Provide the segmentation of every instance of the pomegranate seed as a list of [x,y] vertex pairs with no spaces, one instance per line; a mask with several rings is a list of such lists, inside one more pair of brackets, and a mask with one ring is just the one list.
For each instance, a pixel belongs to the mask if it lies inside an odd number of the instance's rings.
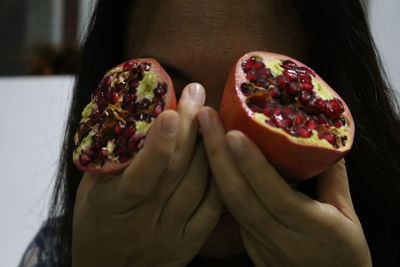
[[301,89],[298,83],[294,82],[293,82],[289,83],[289,84],[287,89],[289,94],[293,97],[297,96],[300,93]]
[[259,70],[265,68],[265,64],[261,62],[257,62],[254,64],[254,68],[257,70]]
[[165,108],[161,105],[157,105],[154,110],[154,116],[157,117],[164,109]]
[[125,128],[123,131],[123,136],[128,137],[133,136],[131,135],[135,134],[136,130],[136,128],[134,124],[132,124],[126,127]]
[[285,123],[289,128],[292,124],[293,120],[291,118],[287,117],[283,118],[284,125]]
[[300,113],[296,114],[295,114],[294,118],[294,122],[296,125],[300,125],[302,124],[304,119],[304,115],[303,115]]
[[246,72],[247,72],[253,68],[254,66],[255,60],[256,59],[252,58],[248,60],[243,62],[242,65],[243,70]]
[[79,157],[79,161],[82,166],[86,166],[90,164],[92,160],[91,157],[85,154],[81,154]]
[[344,126],[346,125],[346,120],[344,118],[340,118],[341,125]]
[[141,139],[141,136],[139,135],[134,135],[130,137],[128,141],[128,148],[132,150],[136,147],[138,143]]
[[249,108],[250,109],[254,112],[262,113],[263,111],[260,107],[254,104],[250,103],[247,104],[247,105]]
[[314,86],[313,87],[312,83],[305,81],[304,80],[301,84],[301,86],[303,89],[304,90],[308,91],[312,91]]
[[333,120],[333,125],[337,128],[341,128],[342,126],[342,125],[340,120],[335,120],[334,122]]
[[142,63],[138,66],[138,70],[140,74],[141,73],[145,71],[149,71],[150,69],[150,64],[148,63]]
[[313,97],[313,93],[306,91],[302,91],[299,96],[298,99],[299,104],[300,104],[304,105],[308,103],[309,100]]
[[256,74],[255,70],[250,70],[246,75],[246,79],[250,81],[251,82],[252,82],[257,78],[257,74]]
[[281,128],[286,128],[288,125],[284,122],[286,121],[283,121],[281,116],[279,115],[275,116],[274,115],[271,119],[271,120],[274,124],[276,127]]
[[149,99],[145,98],[143,99],[139,102],[139,109],[142,110],[147,110],[149,107],[151,103],[151,101]]
[[[309,111],[313,111],[315,109],[315,105],[317,101],[317,98],[313,97],[305,104],[305,106]],[[305,92],[304,90],[303,92]]]
[[329,114],[330,113],[333,115],[329,118],[336,118],[340,116],[344,111],[344,108],[340,100],[335,98],[335,99],[329,101],[329,102],[331,106],[331,110],[329,110]]
[[129,93],[123,97],[125,98],[123,99],[124,103],[132,102],[133,100],[133,102],[136,101],[137,97],[136,94],[133,94]]
[[310,76],[308,74],[306,75],[300,75],[299,77],[301,82],[307,82],[311,83],[312,80]]
[[266,79],[271,75],[271,70],[269,68],[265,68],[259,71],[260,78],[261,77],[263,78]]
[[328,141],[329,143],[334,144],[336,143],[336,139],[334,135],[330,133],[326,134],[324,134],[319,137],[320,139],[324,139]]
[[137,88],[139,85],[139,81],[136,79],[131,79],[129,82],[129,87],[132,88]]
[[269,89],[268,92],[268,93],[272,98],[277,99],[281,96],[281,92],[279,88],[275,87],[273,87]]
[[324,99],[319,98],[319,100],[318,98],[314,106],[314,109],[318,111],[319,112],[324,112],[325,110],[326,105],[326,101],[322,100]]
[[120,91],[126,88],[126,86],[125,82],[121,82],[123,83],[116,83],[115,85],[115,89],[118,91]]
[[114,133],[117,135],[121,135],[123,132],[123,130],[125,126],[119,122],[114,126]]
[[305,125],[306,125],[306,127],[312,130],[317,130],[318,128],[318,124],[314,121],[307,121]]
[[285,85],[289,84],[290,80],[285,76],[284,75],[280,75],[276,77],[276,78],[278,85],[283,86],[287,86]]
[[306,138],[311,137],[312,133],[313,132],[309,129],[302,127],[298,127],[296,130],[296,134],[300,137]]
[[115,92],[112,92],[111,95],[111,103],[117,103],[120,97],[119,93]]
[[296,72],[294,70],[288,69],[290,70],[285,70],[283,73],[288,79],[292,81],[296,81],[298,80],[298,76]]
[[297,64],[290,60],[284,60],[282,63],[282,67],[286,69],[293,69],[297,67]]
[[295,70],[299,76],[303,76],[307,75],[307,70],[303,67],[296,67]]
[[282,109],[282,111],[283,115],[288,116],[293,114],[295,110],[293,107],[294,106],[284,106]]
[[323,114],[319,114],[318,117],[318,122],[321,124],[328,125],[329,123],[328,118]]
[[130,61],[126,62],[123,66],[123,71],[127,71],[132,69],[135,64],[134,62]]
[[161,97],[167,93],[167,85],[165,84],[158,84],[156,88],[154,90],[154,92],[153,90],[155,96],[160,97]]
[[103,81],[102,86],[103,88],[107,88],[111,86],[112,81],[114,77],[113,75],[108,75],[110,76],[105,77]]
[[308,74],[314,76],[315,78],[316,74],[312,69],[305,67],[306,70]]

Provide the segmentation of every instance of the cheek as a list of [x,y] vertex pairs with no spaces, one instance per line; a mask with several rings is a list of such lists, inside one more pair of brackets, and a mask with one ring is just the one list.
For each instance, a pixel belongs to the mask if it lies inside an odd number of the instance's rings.
[[202,248],[199,253],[200,256],[208,258],[226,258],[234,255],[240,253],[244,249],[241,237],[239,224],[236,222],[230,214],[227,214],[222,216],[220,221],[215,228]]

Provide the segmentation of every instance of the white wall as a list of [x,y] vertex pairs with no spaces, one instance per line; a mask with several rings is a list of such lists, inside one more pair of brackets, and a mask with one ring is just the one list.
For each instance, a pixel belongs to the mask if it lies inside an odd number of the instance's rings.
[[62,76],[49,78],[0,78],[0,90],[1,94],[0,101],[0,168],[1,172],[0,189],[0,267],[16,266],[25,248],[36,232],[45,218],[52,185],[51,181],[54,174],[58,158],[66,113],[73,81],[72,77]]
[[373,34],[379,50],[380,50],[384,64],[393,86],[399,95],[400,91],[400,18],[398,14],[400,10],[400,0],[369,0],[369,12],[371,28]]
[[[51,180],[54,174],[59,151],[71,86],[73,82],[71,77],[64,76],[49,78],[0,78],[0,128],[0,168],[1,172],[0,189],[0,246],[1,250],[0,267],[16,266],[24,249],[36,232],[46,216],[48,200],[52,185]],[[389,73],[396,88],[400,91],[400,29],[399,25],[400,20],[396,15],[396,11],[400,10],[400,2],[396,0],[371,0],[370,17],[378,46],[381,50]],[[85,27],[90,8],[89,5],[81,15],[81,27]],[[90,4],[93,0],[81,0],[81,5]]]

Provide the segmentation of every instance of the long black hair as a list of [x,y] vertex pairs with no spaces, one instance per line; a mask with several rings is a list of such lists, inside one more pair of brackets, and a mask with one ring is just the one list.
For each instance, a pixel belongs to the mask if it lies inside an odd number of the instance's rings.
[[[353,149],[346,157],[351,192],[356,211],[362,223],[375,266],[400,266],[400,121],[397,112],[398,104],[388,83],[377,53],[361,3],[356,0],[306,0],[288,0],[298,11],[303,21],[294,23],[304,23],[312,54],[311,66],[341,95],[351,109],[356,125],[356,135]],[[125,60],[125,40],[128,12],[134,12],[129,8],[131,1],[123,0],[118,1],[98,0],[83,47],[79,70],[77,76],[58,169],[50,212],[50,221],[57,234],[57,251],[59,266],[69,266],[71,262],[71,246],[73,210],[76,192],[83,173],[76,169],[72,164],[73,136],[80,119],[80,112],[90,100],[90,95],[105,71]]]

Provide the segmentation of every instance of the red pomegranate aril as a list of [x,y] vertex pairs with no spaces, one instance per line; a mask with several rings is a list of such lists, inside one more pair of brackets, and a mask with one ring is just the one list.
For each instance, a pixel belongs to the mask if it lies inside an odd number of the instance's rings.
[[271,117],[271,121],[273,122],[276,127],[281,128],[282,128],[282,129],[287,127],[288,126],[285,121],[284,121],[280,115],[276,115]]
[[139,103],[139,109],[142,110],[147,110],[151,104],[151,101],[149,99],[146,98],[142,99]]
[[295,113],[295,108],[292,106],[284,106],[282,109],[282,111],[283,115],[287,116],[291,115]]
[[276,87],[273,87],[269,89],[268,92],[268,93],[271,97],[275,99],[279,99],[282,93],[281,93],[280,89]]
[[299,96],[298,99],[299,103],[303,105],[306,105],[310,100],[313,96],[313,93],[311,92],[306,91],[302,91]]
[[139,135],[133,135],[129,138],[128,143],[128,148],[132,150],[133,149],[137,146],[138,142],[141,140],[141,136]]
[[129,86],[132,90],[132,88],[137,88],[139,85],[139,80],[135,79],[133,79],[128,82]]
[[242,64],[243,70],[246,72],[250,70],[254,67],[255,61],[255,59],[251,60],[253,59],[250,59],[248,60]]
[[283,86],[283,87],[289,84],[290,82],[290,80],[284,75],[280,75],[276,77],[276,78],[278,85]]
[[111,100],[110,98],[111,103],[117,103],[119,100],[120,96],[118,92],[113,91],[111,94]]
[[293,121],[292,119],[288,117],[284,117],[283,120],[283,121],[286,125],[290,127],[292,125]]
[[166,85],[163,85],[159,84],[154,90],[154,95],[157,97],[161,97],[166,94],[167,90]]
[[337,128],[341,128],[342,126],[342,124],[340,120],[338,119],[333,121],[332,120],[333,125]]
[[84,166],[88,166],[92,161],[91,157],[85,154],[81,154],[79,158],[79,160],[80,164]]
[[123,71],[127,71],[132,69],[134,67],[135,63],[131,61],[126,62],[123,66]]
[[157,116],[163,111],[164,107],[161,105],[157,105],[154,110],[154,114],[155,118]]
[[326,101],[322,100],[324,99],[319,98],[318,100],[317,98],[315,105],[314,104],[314,109],[318,112],[322,112],[322,114],[325,110],[326,105]]
[[116,82],[115,87],[118,92],[126,88],[126,84],[124,82],[122,83],[117,83]]
[[122,125],[119,121],[114,127],[114,133],[117,135],[121,135],[123,133],[124,125]]
[[305,81],[304,80],[301,84],[302,89],[308,91],[312,91],[314,87],[312,84],[312,83]]
[[285,60],[282,62],[282,66],[287,69],[293,69],[297,67],[297,64],[290,60]]
[[326,134],[321,135],[320,139],[324,139],[328,141],[328,142],[332,144],[336,142],[336,139],[334,135],[330,133]]
[[290,70],[285,70],[283,73],[288,79],[292,81],[296,81],[298,80],[298,76],[296,72],[293,70],[288,69]]
[[104,79],[102,85],[103,88],[107,88],[111,86],[112,80],[113,82],[114,76],[112,75],[110,75],[105,78]]
[[263,68],[265,69],[261,69],[259,72],[259,76],[265,79],[267,79],[271,74],[271,70],[268,68]]
[[340,115],[344,112],[344,108],[341,102],[337,99],[333,99],[328,102],[326,106],[326,114],[330,119],[334,119],[340,117]]
[[132,102],[136,101],[137,97],[136,94],[133,94],[129,93],[123,97],[125,98],[123,99],[124,103],[130,102],[134,101]]
[[297,82],[293,82],[289,83],[289,84],[287,88],[288,93],[293,97],[297,96],[301,91],[301,88]]
[[305,126],[309,129],[313,130],[317,130],[318,128],[318,124],[314,121],[307,121],[305,124]]
[[131,124],[127,126],[126,126],[124,130],[123,131],[123,136],[128,137],[129,137],[135,134],[136,130],[136,129],[135,125]]
[[300,125],[302,124],[304,120],[304,116],[300,113],[296,114],[294,116],[294,122],[296,125]]
[[311,83],[312,81],[312,79],[310,75],[308,74],[306,75],[301,75],[299,76],[300,82],[306,82]]
[[303,76],[307,75],[307,70],[303,67],[296,67],[295,70],[299,76]]
[[254,65],[254,67],[257,71],[258,70],[265,68],[265,67],[264,63],[260,62],[256,62]]
[[255,70],[249,70],[251,71],[247,72],[246,79],[250,81],[251,82],[252,82],[257,79],[257,74]]
[[311,137],[312,133],[309,129],[302,127],[298,127],[296,130],[296,134],[300,137],[306,138]]

